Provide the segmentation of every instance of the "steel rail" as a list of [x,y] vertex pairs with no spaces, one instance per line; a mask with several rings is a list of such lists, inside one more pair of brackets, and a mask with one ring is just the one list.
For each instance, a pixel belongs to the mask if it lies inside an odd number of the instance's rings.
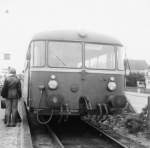
[[100,129],[96,126],[90,122],[88,122],[88,121],[83,119],[82,117],[81,120],[90,126],[94,128],[102,134],[108,138],[116,143],[123,148],[127,148],[129,147],[125,145],[120,142],[108,134],[104,131]]
[[[34,135],[31,135],[32,130],[31,132],[29,131],[33,129],[30,129],[30,127],[28,121],[27,112],[26,107],[23,101],[21,100],[19,103],[19,111],[21,115],[22,120],[21,125],[21,134],[20,138],[21,136],[20,148],[34,148],[34,145],[32,139],[33,141],[32,136]],[[48,125],[45,125],[45,126],[48,131],[48,133],[52,139],[54,146],[55,147],[60,148],[64,148],[64,147],[58,138]]]
[[48,130],[48,131],[52,138],[54,143],[56,144],[57,148],[64,148],[64,147],[60,140],[59,139],[49,126],[50,125],[45,124],[47,125],[45,125]]

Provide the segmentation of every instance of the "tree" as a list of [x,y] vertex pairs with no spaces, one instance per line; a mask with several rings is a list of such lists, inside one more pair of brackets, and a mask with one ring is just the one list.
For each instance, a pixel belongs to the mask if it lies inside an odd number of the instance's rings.
[[126,85],[132,87],[137,87],[137,81],[141,81],[145,83],[145,78],[143,73],[137,73],[133,72],[135,73],[131,73],[127,76],[126,77]]

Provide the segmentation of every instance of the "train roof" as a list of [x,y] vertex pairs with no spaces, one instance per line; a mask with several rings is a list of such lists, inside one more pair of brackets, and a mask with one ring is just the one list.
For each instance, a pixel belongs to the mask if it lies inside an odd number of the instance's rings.
[[69,41],[77,41],[93,43],[98,43],[109,44],[122,46],[122,43],[118,40],[112,37],[106,35],[94,33],[88,32],[72,31],[48,31],[46,32],[42,32],[38,33],[33,36],[32,40],[52,40]]

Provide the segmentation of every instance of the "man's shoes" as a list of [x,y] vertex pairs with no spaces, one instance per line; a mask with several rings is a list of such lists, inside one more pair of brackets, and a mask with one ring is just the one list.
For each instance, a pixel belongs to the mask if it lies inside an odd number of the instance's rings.
[[16,127],[16,123],[11,123],[10,126],[12,127]]
[[16,124],[12,124],[11,127],[16,127]]
[[11,127],[11,124],[8,124],[7,122],[6,127]]
[[8,123],[7,122],[5,117],[3,120],[4,124]]
[[6,123],[6,127],[16,127],[16,123]]

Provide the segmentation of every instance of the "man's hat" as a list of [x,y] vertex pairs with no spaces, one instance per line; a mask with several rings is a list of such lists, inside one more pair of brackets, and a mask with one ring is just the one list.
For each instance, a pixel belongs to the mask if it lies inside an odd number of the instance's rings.
[[16,74],[16,72],[15,68],[10,68],[9,73],[12,74]]

